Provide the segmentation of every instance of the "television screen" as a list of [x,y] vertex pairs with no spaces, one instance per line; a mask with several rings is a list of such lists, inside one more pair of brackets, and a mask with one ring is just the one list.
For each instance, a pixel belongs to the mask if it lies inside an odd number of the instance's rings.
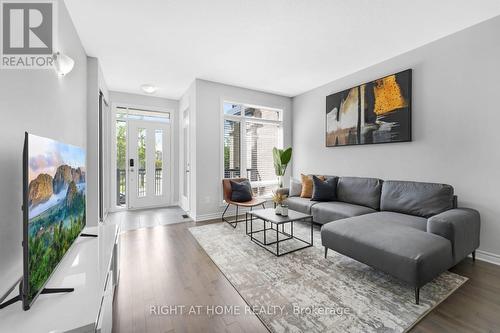
[[24,282],[25,286],[23,302],[27,309],[43,288],[60,261],[78,236],[86,223],[86,173],[85,164],[86,160],[85,151],[81,148],[34,135],[27,134],[25,145],[25,164],[24,168],[25,186],[24,194],[25,220],[25,245],[24,250],[25,266]]

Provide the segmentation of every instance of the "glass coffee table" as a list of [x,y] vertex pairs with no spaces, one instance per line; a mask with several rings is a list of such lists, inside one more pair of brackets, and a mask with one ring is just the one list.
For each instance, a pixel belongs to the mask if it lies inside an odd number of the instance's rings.
[[[245,216],[245,220],[246,234],[250,236],[251,240],[263,248],[277,256],[281,256],[313,246],[313,225],[312,216],[288,209],[288,216],[283,216],[275,214],[275,210],[271,208],[248,211]],[[294,222],[298,221],[310,222],[310,240],[308,241],[294,235]],[[295,240],[305,244],[305,245],[288,251],[280,252],[280,243],[282,243],[291,240]],[[258,230],[254,230],[254,224],[255,220],[263,220],[264,227]],[[263,232],[263,241],[255,237],[255,235],[259,234]],[[285,226],[289,224],[289,232],[285,231]],[[269,231],[273,237],[269,240],[268,233]],[[274,246],[269,246],[276,244],[276,251],[273,250]]]

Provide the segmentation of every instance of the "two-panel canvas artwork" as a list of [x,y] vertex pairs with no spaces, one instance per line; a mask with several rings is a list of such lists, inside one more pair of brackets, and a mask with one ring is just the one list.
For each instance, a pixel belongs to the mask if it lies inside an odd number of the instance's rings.
[[411,69],[391,75],[327,96],[326,101],[326,146],[331,147],[339,146],[411,141],[411,91],[412,73]]

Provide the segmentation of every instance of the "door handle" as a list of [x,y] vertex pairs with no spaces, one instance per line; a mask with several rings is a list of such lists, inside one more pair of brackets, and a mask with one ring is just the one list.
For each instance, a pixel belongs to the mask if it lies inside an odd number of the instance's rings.
[[132,157],[129,161],[129,168],[130,172],[134,172],[134,160]]

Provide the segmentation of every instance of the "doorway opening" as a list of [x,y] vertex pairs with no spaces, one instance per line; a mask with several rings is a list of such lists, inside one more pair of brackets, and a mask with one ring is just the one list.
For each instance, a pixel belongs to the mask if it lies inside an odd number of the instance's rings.
[[114,182],[114,191],[113,200],[116,210],[149,208],[167,206],[171,205],[173,187],[172,182],[173,173],[172,148],[171,113],[166,111],[159,111],[120,106],[114,107],[115,121],[114,128],[115,132],[113,145],[115,165],[113,178]]

